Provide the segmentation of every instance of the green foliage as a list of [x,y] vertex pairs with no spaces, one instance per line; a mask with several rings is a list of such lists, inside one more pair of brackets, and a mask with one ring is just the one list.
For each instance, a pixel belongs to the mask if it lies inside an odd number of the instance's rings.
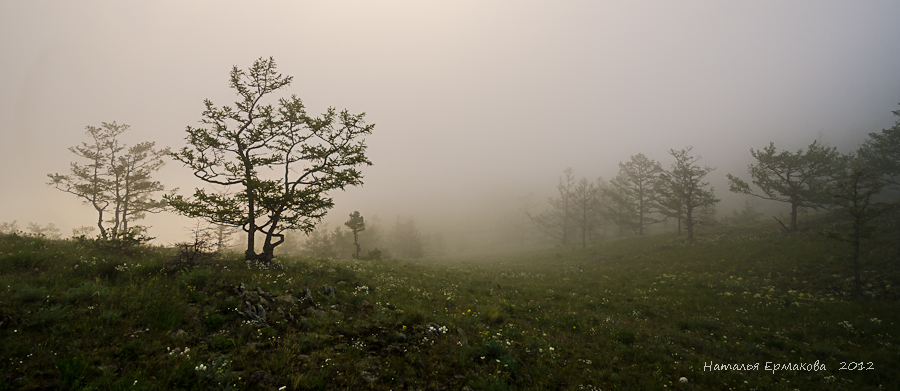
[[753,183],[762,193],[755,192],[747,182],[728,173],[729,185],[732,192],[751,195],[765,199],[789,203],[792,209],[790,227],[784,227],[791,232],[797,232],[797,215],[807,208],[818,209],[831,203],[832,183],[834,176],[840,169],[843,159],[835,147],[825,147],[814,141],[805,151],[801,149],[793,153],[786,151],[777,152],[773,142],[761,150],[751,150],[751,154],[758,163],[747,166]]
[[204,323],[208,329],[213,330],[217,330],[221,328],[225,323],[225,318],[218,314],[213,314],[205,318]]
[[364,219],[358,211],[354,211],[354,212],[350,214],[349,220],[344,223],[350,229],[353,234],[354,240],[354,245],[356,249],[355,256],[356,259],[359,259],[361,247],[360,248],[358,237],[360,232],[365,231],[365,223]]
[[650,159],[641,154],[631,156],[631,161],[624,163],[620,162],[618,173],[603,190],[606,201],[605,206],[606,215],[619,226],[640,235],[644,235],[644,226],[659,221],[651,217],[651,213],[657,210],[656,193],[663,170],[660,163]]
[[[98,214],[97,226],[100,230],[100,236],[105,239],[135,230],[140,227],[129,227],[129,222],[144,218],[147,213],[160,212],[166,205],[165,201],[151,199],[154,194],[164,190],[164,186],[158,181],[152,181],[151,176],[165,164],[162,157],[168,150],[154,150],[155,142],[143,142],[131,147],[119,143],[117,137],[128,129],[129,125],[103,122],[101,127],[87,126],[86,132],[92,140],[70,148],[71,152],[89,162],[85,164],[75,162],[71,164],[71,175],[48,174],[50,180],[47,184],[63,191],[75,195],[94,207]],[[111,227],[104,226],[104,223],[111,223]],[[112,212],[112,217],[105,215]]]
[[[866,299],[853,297],[852,269],[839,254],[844,244],[812,234],[783,235],[770,223],[702,231],[691,246],[675,236],[643,236],[595,244],[586,249],[561,248],[453,259],[360,261],[281,258],[284,270],[248,269],[242,257],[225,255],[192,271],[167,274],[159,268],[176,250],[161,248],[134,258],[142,267],[120,271],[125,278],[97,279],[97,264],[120,264],[126,257],[66,242],[46,241],[38,248],[24,238],[0,237],[0,253],[28,252],[52,261],[38,274],[0,275],[0,286],[8,300],[0,300],[0,329],[9,335],[2,345],[8,389],[179,389],[433,389],[606,389],[678,389],[677,378],[687,376],[693,389],[714,389],[747,383],[762,388],[819,389],[845,360],[874,362],[878,371],[853,371],[840,374],[856,390],[897,389],[900,373],[893,327],[900,319],[895,307],[900,278],[892,262],[897,247],[875,230],[862,276]],[[703,363],[810,362],[818,359],[829,370],[813,376],[808,372],[703,371]],[[244,313],[247,301],[266,306],[267,324],[252,323]],[[813,216],[804,225],[844,229],[848,224],[838,219]],[[303,296],[308,286],[315,302],[290,302],[281,295]],[[323,284],[338,288],[335,298],[324,296]],[[16,293],[43,286],[25,301]],[[234,286],[245,283],[247,295],[240,296]]]
[[94,302],[102,298],[107,295],[107,287],[103,285],[90,281],[86,281],[76,287],[71,288],[64,292],[63,296],[65,300],[72,303],[79,302]]
[[27,271],[44,266],[45,262],[42,258],[35,256],[35,254],[31,252],[19,252],[3,256],[0,260],[0,273],[5,273]]
[[869,138],[862,147],[859,152],[860,157],[867,161],[868,165],[877,170],[883,174],[887,182],[895,186],[900,186],[900,109],[892,112],[898,118],[893,127],[887,129],[883,129],[881,133],[869,133]]
[[660,210],[665,216],[678,218],[679,224],[683,221],[686,226],[688,240],[693,240],[695,223],[702,222],[700,211],[706,208],[714,207],[720,200],[714,196],[714,189],[703,179],[715,168],[697,165],[700,158],[690,155],[693,147],[689,147],[679,150],[670,149],[669,153],[675,158],[670,170],[661,172],[656,190]]
[[[170,155],[192,169],[196,177],[208,183],[237,189],[225,194],[213,194],[197,188],[193,197],[171,196],[166,199],[179,213],[192,217],[199,217],[216,224],[243,228],[248,236],[246,259],[261,259],[268,262],[274,258],[274,248],[284,241],[283,230],[293,229],[309,233],[333,205],[328,191],[362,184],[362,174],[356,167],[372,164],[365,155],[366,147],[363,137],[371,133],[374,126],[364,124],[364,114],[352,115],[345,111],[338,113],[331,107],[321,117],[310,117],[299,97],[280,98],[277,105],[262,103],[264,98],[291,83],[293,77],[277,74],[274,60],[259,58],[246,72],[235,67],[231,70],[230,85],[240,98],[233,106],[217,107],[206,99],[202,122],[204,127],[187,127],[186,147]],[[264,234],[263,254],[257,255],[254,249],[256,233]],[[266,177],[263,173],[271,170],[285,174]]]

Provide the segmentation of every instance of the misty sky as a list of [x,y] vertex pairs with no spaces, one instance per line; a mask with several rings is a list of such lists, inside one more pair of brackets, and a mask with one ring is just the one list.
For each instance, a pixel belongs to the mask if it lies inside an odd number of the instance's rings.
[[[211,1],[95,2],[0,1],[0,182],[2,186],[0,221],[55,223],[67,237],[75,226],[93,225],[97,213],[74,196],[46,186],[48,173],[67,173],[74,156],[66,149],[86,140],[84,126],[114,121],[132,126],[124,142],[156,141],[158,147],[182,148],[186,125],[198,125],[206,98],[221,106],[237,100],[227,81],[231,67],[248,68],[256,58],[274,56],[281,73],[295,77],[287,92],[301,97],[312,115],[331,107],[366,113],[367,122],[377,124],[367,141],[372,167],[364,168],[365,186],[333,194],[336,202],[328,220],[342,222],[353,209],[391,221],[398,215],[414,216],[426,227],[442,219],[462,221],[514,209],[516,198],[533,191],[542,198],[551,194],[564,167],[571,166],[578,177],[613,177],[619,163],[640,152],[669,166],[668,149],[692,145],[704,164],[717,167],[710,178],[720,198],[730,197],[724,177],[729,172],[745,178],[750,148],[762,148],[772,140],[780,148],[801,149],[817,138],[847,153],[868,134],[892,126],[900,98],[900,2],[830,2],[818,1],[710,2],[366,1],[252,2]],[[143,220],[162,244],[182,239],[191,220],[167,214]],[[182,165],[172,161],[156,177],[186,195],[202,184]],[[723,212],[744,199],[738,196]]]

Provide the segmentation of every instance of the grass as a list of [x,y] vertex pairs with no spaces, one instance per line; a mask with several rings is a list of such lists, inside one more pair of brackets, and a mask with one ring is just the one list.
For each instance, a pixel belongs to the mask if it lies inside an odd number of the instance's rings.
[[[864,268],[865,296],[854,297],[847,245],[810,233],[787,236],[763,226],[706,233],[693,246],[674,236],[621,239],[583,249],[561,248],[458,259],[362,261],[283,258],[280,268],[263,269],[226,254],[184,271],[166,267],[176,256],[173,249],[150,247],[114,252],[91,246],[89,242],[53,241],[16,235],[0,237],[0,376],[0,389],[170,389],[561,390],[635,389],[835,390],[900,389],[900,342],[897,338],[900,275],[894,249],[874,248]],[[811,364],[819,361],[827,370],[764,370],[767,364]],[[711,365],[759,364],[758,370],[711,370]],[[264,307],[266,320],[263,324],[245,315],[249,305]],[[334,298],[322,294],[325,284],[337,288]],[[315,302],[299,301],[308,287]]]

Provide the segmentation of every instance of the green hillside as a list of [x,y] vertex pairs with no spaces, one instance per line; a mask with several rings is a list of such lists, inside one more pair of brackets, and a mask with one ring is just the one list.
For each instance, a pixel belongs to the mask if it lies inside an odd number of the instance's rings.
[[[173,249],[154,247],[110,248],[91,241],[55,241],[16,235],[0,237],[0,351],[2,355],[0,389],[187,389],[508,390],[710,390],[835,390],[900,389],[900,313],[898,303],[900,280],[895,244],[872,243],[863,260],[864,296],[854,297],[850,246],[814,232],[786,235],[773,226],[708,231],[691,246],[675,236],[619,239],[583,249],[561,248],[460,259],[363,261],[279,258],[281,265],[267,269],[245,263],[241,255],[217,254],[188,263]],[[803,364],[798,370],[765,370],[777,364]]]

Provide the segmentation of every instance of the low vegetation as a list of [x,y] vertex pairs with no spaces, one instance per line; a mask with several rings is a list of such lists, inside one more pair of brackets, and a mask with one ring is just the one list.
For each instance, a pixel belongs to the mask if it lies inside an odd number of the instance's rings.
[[[344,260],[281,258],[273,265],[243,260],[243,254],[218,254],[185,263],[178,249],[138,246],[111,251],[88,240],[59,241],[17,234],[0,236],[0,376],[0,389],[240,389],[287,390],[336,389],[365,390],[567,390],[636,389],[835,390],[898,389],[900,385],[900,315],[897,310],[900,281],[895,243],[873,243],[864,257],[862,296],[854,295],[854,278],[848,245],[812,231],[787,235],[771,223],[701,232],[693,243],[668,235],[623,239],[580,248],[568,247],[456,259],[404,260]],[[795,370],[765,370],[767,364],[824,365]],[[755,365],[759,368],[722,369],[724,365]]]

